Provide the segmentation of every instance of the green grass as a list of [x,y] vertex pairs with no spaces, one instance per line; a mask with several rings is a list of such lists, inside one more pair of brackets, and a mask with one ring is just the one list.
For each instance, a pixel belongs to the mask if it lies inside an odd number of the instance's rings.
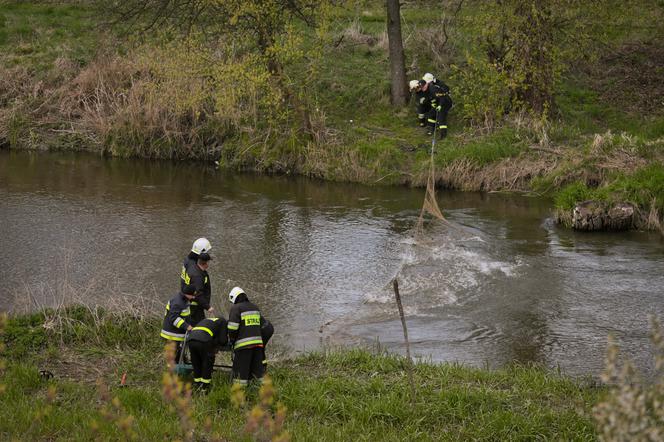
[[37,73],[44,73],[53,67],[53,63],[58,57],[65,56],[81,64],[88,62],[94,53],[94,48],[100,36],[94,28],[95,22],[92,9],[84,4],[69,5],[65,4],[45,4],[25,2],[1,2],[0,7],[0,49],[3,53],[2,58],[6,66],[22,65]]
[[596,188],[591,188],[582,182],[574,182],[561,189],[555,196],[555,206],[560,209],[567,210],[571,209],[579,202],[587,200],[593,200],[610,203],[621,202],[631,202],[642,208],[654,207],[660,210],[664,210],[664,164],[652,164],[629,175],[621,174],[606,185]]
[[[514,366],[492,371],[451,364],[418,363],[415,367],[416,399],[412,405],[402,356],[374,354],[362,349],[347,349],[323,353],[313,353],[272,364],[270,370],[276,390],[276,399],[287,406],[286,428],[295,440],[530,440],[535,439],[594,440],[595,432],[589,410],[603,393],[538,367]],[[111,396],[118,398],[124,411],[135,419],[135,429],[141,440],[171,440],[178,434],[178,415],[161,398],[161,363],[157,321],[109,314],[101,321],[83,313],[86,309],[74,308],[59,313],[65,329],[43,328],[44,322],[52,313],[12,317],[2,339],[11,348],[21,330],[27,337],[29,351],[5,353],[7,368],[0,381],[7,388],[0,396],[0,405],[5,410],[0,425],[0,439],[68,440],[121,439],[122,434],[117,426],[103,417],[99,409],[105,404],[93,383],[98,376],[111,388]],[[211,394],[194,397],[192,415],[201,438],[205,420],[210,417],[213,430],[232,440],[248,440],[243,430],[247,408],[236,408],[231,403],[231,390],[227,375],[215,372]],[[118,332],[114,322],[121,318],[126,333],[142,337],[128,346],[124,334]],[[81,328],[93,331],[96,335],[78,341],[61,338],[78,335]],[[51,368],[56,378],[47,381],[39,378],[39,368]],[[121,373],[127,371],[128,387],[116,387]],[[257,392],[251,388],[248,393],[249,407],[257,402]],[[41,327],[47,339],[35,339],[33,329]],[[55,388],[55,395],[48,393],[49,388]]]
[[460,159],[467,159],[480,166],[484,166],[501,160],[505,158],[515,157],[524,150],[526,144],[520,133],[515,129],[508,127],[504,127],[486,136],[474,138],[465,144],[458,144],[451,140],[441,143],[437,152],[437,163],[443,166]]

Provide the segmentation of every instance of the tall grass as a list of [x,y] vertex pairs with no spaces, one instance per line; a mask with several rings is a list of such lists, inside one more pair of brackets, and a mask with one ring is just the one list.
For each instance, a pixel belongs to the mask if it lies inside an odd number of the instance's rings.
[[664,334],[660,324],[653,315],[651,319],[651,340],[653,345],[656,376],[653,383],[644,381],[639,375],[630,361],[624,361],[621,366],[619,358],[619,351],[617,343],[610,337],[608,346],[605,371],[602,377],[603,381],[612,385],[610,392],[594,409],[594,413],[599,429],[599,439],[605,441],[655,441],[664,440]]

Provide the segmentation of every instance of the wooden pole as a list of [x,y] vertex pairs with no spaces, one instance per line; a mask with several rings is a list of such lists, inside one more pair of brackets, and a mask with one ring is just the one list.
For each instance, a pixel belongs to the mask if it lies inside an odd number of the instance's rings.
[[414,380],[413,369],[413,362],[411,357],[409,340],[407,328],[398,286],[398,281],[396,277],[393,281],[393,286],[395,294],[396,300],[397,305],[400,317],[406,345],[407,361],[407,367],[406,367],[410,385],[411,391],[411,403],[415,404],[414,403],[416,398],[416,392]]

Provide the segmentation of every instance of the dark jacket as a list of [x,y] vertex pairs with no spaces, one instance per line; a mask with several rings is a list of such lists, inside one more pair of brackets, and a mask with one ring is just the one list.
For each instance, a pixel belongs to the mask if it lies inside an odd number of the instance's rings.
[[182,293],[177,293],[167,304],[161,332],[160,336],[168,340],[179,341],[183,341],[190,320],[190,303]]
[[430,83],[428,87],[428,91],[431,103],[433,108],[437,108],[439,106],[449,108],[452,106],[452,101],[450,95],[450,88],[439,80],[438,79],[438,84],[434,83]]
[[208,272],[200,269],[197,264],[198,256],[192,252],[184,259],[181,271],[181,290],[184,290],[185,285],[193,285],[198,293],[196,300],[191,304],[196,307],[197,305],[206,310],[210,308],[211,292],[211,287]]
[[228,329],[229,340],[234,344],[234,350],[257,347],[263,347],[263,342],[261,328],[265,321],[260,312],[257,306],[250,302],[245,295],[240,295],[231,309],[229,314]]
[[415,98],[416,104],[418,111],[424,113],[431,107],[430,96],[427,89],[427,91],[418,90],[415,94]]
[[228,341],[227,321],[223,318],[208,318],[199,322],[190,332],[188,336],[188,340],[210,343],[210,345],[216,349],[218,349],[226,345]]
[[274,333],[274,328],[272,324],[266,319],[262,317],[263,321],[262,325],[261,326],[261,334],[264,346],[266,346],[269,341],[273,335]]

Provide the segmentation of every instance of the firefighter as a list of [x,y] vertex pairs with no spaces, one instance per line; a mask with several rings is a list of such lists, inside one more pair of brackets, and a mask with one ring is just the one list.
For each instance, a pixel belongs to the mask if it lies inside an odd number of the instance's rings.
[[415,94],[416,109],[418,121],[420,127],[426,127],[426,117],[429,112],[431,108],[431,104],[429,95],[426,91],[421,88],[427,83],[423,80],[411,80],[409,83],[410,92]]
[[161,332],[160,336],[170,342],[174,342],[176,347],[175,359],[176,363],[179,361],[182,348],[182,343],[184,340],[186,332],[192,329],[190,309],[190,302],[196,298],[196,291],[193,285],[186,286],[167,303]]
[[428,114],[427,120],[429,129],[427,134],[433,134],[437,129],[439,134],[440,139],[444,139],[447,135],[448,128],[447,121],[447,115],[453,104],[450,95],[450,89],[445,83],[437,79],[431,74],[427,73],[422,79],[427,82],[422,88],[428,93],[431,104],[431,108]]
[[265,373],[267,370],[267,360],[265,351],[268,343],[274,333],[274,328],[272,324],[265,318],[262,315],[261,318],[263,319],[261,327],[261,335],[263,342],[263,351],[262,362]]
[[205,238],[199,238],[193,243],[191,251],[184,260],[181,271],[180,278],[182,288],[188,285],[193,285],[199,293],[198,297],[191,305],[191,323],[196,324],[205,318],[205,311],[212,315],[215,309],[210,306],[211,298],[211,286],[208,272],[209,262],[213,258],[208,254],[212,247],[209,241]]
[[223,318],[215,318],[205,319],[196,324],[189,333],[187,342],[189,347],[190,354],[194,375],[194,389],[206,392],[210,389],[212,375],[216,352],[226,345],[228,341],[227,332],[227,321]]
[[228,337],[234,351],[233,368],[234,382],[244,386],[253,378],[262,381],[265,369],[264,360],[264,342],[262,337],[261,328],[265,321],[256,305],[250,302],[244,290],[235,286],[229,293],[229,300],[233,305],[230,310],[228,324]]

